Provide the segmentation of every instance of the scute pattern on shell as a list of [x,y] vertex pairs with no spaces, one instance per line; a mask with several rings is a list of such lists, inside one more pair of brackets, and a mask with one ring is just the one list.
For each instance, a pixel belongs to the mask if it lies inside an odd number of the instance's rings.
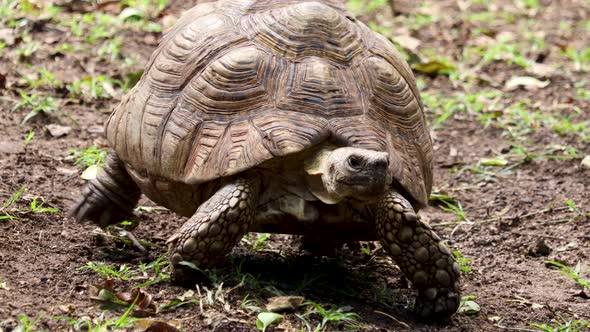
[[213,179],[238,173],[273,158],[299,152],[328,139],[339,144],[389,152],[392,175],[413,198],[417,205],[425,205],[431,189],[432,147],[421,104],[411,71],[391,43],[352,18],[336,1],[305,2],[293,0],[277,3],[273,1],[222,1],[201,5],[189,11],[165,37],[151,59],[141,80],[114,111],[107,124],[106,135],[119,157],[136,170],[152,177],[193,184],[203,183]]

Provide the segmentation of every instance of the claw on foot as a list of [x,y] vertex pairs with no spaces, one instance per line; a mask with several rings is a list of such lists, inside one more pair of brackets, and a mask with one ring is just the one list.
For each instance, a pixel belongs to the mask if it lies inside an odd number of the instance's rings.
[[84,188],[81,193],[81,197],[68,212],[68,216],[74,218],[78,221],[90,220],[103,227],[122,221],[133,215],[133,208],[137,203],[141,194],[139,187],[135,184],[116,155],[109,154],[103,168],[99,172],[96,178],[90,181]]
[[449,317],[456,312],[460,304],[460,294],[447,288],[433,288],[420,289],[418,292],[418,296],[413,310],[416,315],[421,318],[439,319]]

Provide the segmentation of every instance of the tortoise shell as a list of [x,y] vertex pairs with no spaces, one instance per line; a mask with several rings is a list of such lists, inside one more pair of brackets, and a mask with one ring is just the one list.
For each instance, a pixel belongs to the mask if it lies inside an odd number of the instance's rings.
[[161,179],[195,185],[242,172],[272,159],[299,153],[327,141],[340,145],[389,152],[391,177],[403,188],[418,207],[426,205],[432,182],[432,145],[412,71],[391,43],[356,20],[337,1],[250,1],[236,0],[202,4],[187,12],[173,29],[167,33],[152,56],[141,79],[113,112],[106,125],[106,136],[120,158],[130,167],[154,179]]

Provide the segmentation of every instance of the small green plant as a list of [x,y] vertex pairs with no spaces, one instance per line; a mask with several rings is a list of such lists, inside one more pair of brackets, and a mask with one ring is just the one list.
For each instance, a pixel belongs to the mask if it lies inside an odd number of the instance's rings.
[[234,280],[239,280],[239,284],[245,285],[251,289],[262,289],[261,283],[259,279],[261,275],[254,275],[247,272],[243,272],[242,265],[244,260],[237,260],[239,261],[232,260],[232,264],[234,268],[234,272],[233,276],[235,277]]
[[463,257],[461,253],[458,251],[453,251],[453,254],[455,258],[459,265],[460,270],[464,273],[466,274],[472,271],[472,268],[468,265],[471,263],[472,259],[470,259]]
[[459,201],[455,201],[441,200],[441,201],[443,205],[440,206],[442,210],[455,214],[457,218],[457,222],[465,221],[469,221],[464,210],[463,209],[461,204]]
[[154,277],[147,280],[147,281],[136,286],[133,288],[140,288],[155,284],[160,282],[170,280],[170,274],[162,272],[169,267],[170,261],[166,259],[166,255],[162,255],[155,260],[149,263],[140,263],[138,267],[139,271],[143,274],[144,277],[148,278],[148,272],[153,271]]
[[267,233],[256,233],[256,239],[254,244],[253,247],[254,250],[258,251],[263,249],[265,245],[266,240],[270,238],[271,236],[271,234]]
[[259,313],[264,311],[265,310],[261,307],[256,299],[249,299],[250,294],[246,294],[242,299],[240,306],[240,309],[246,310],[252,312],[259,312]]
[[6,209],[13,205],[22,195],[26,188],[26,185],[22,185],[9,199],[2,207],[2,210]]
[[524,47],[523,47],[514,41],[514,36],[510,35],[500,35],[495,42],[488,45],[478,46],[469,46],[464,49],[463,55],[465,62],[470,62],[470,59],[479,58],[479,66],[486,65],[496,61],[502,61],[511,64],[515,64],[524,68],[530,67],[534,62],[524,55]]
[[137,272],[133,270],[128,266],[124,264],[118,268],[109,266],[105,263],[101,262],[88,262],[87,264],[79,268],[79,270],[90,270],[96,273],[101,277],[106,278],[113,278],[118,279],[122,281],[128,281],[137,275]]
[[320,331],[327,327],[328,323],[335,322],[342,322],[352,328],[352,324],[356,323],[360,317],[359,315],[353,312],[346,312],[347,308],[334,308],[326,309],[319,304],[311,301],[307,301],[302,304],[308,306],[308,310],[303,315],[296,314],[305,324],[307,321],[306,317],[310,315],[318,315],[322,318],[321,324],[317,326],[315,330]]
[[54,19],[61,9],[53,4],[43,5],[37,2],[28,0],[0,0],[0,24],[13,28],[22,24],[26,24],[27,19],[41,16],[45,19]]
[[73,160],[74,164],[80,166],[85,167],[84,171],[80,177],[86,180],[91,180],[97,177],[99,171],[104,163],[107,153],[105,150],[100,149],[94,145],[82,151],[77,151],[73,149],[70,150],[70,155],[65,160]]
[[563,51],[563,55],[569,59],[573,63],[575,71],[579,71],[586,72],[590,70],[590,46],[580,50],[574,47],[568,47]]
[[58,53],[66,54],[73,51],[80,50],[80,48],[79,46],[75,46],[68,43],[62,43],[57,47],[55,48],[55,52]]
[[481,158],[476,165],[468,165],[458,170],[459,174],[467,170],[479,176],[478,182],[484,181],[491,182],[496,182],[501,177],[506,175],[519,166],[530,162],[534,160],[544,159],[545,160],[571,160],[577,158],[577,151],[574,147],[562,146],[549,146],[540,151],[532,151],[518,142],[512,142],[512,147],[509,153],[498,155],[493,157]]
[[60,80],[56,78],[54,74],[48,70],[44,68],[40,68],[37,72],[34,77],[30,77],[26,76],[24,78],[28,84],[31,89],[35,89],[41,86],[52,88],[59,88],[63,86],[63,84]]
[[0,24],[6,26],[13,27],[16,14],[17,14],[17,8],[20,1],[16,0],[0,0]]
[[[170,0],[123,0],[122,5],[126,7],[120,14],[119,17],[126,21],[146,21],[156,17],[166,6]],[[144,22],[148,24],[154,22]]]
[[388,0],[348,0],[346,3],[347,9],[356,14],[371,13],[375,11],[385,9],[388,5]]
[[37,203],[37,201],[38,197],[35,197],[30,203],[30,208],[32,213],[55,213],[61,211],[57,208],[49,207],[43,207],[43,203]]
[[94,319],[86,318],[77,319],[61,316],[52,317],[54,320],[65,321],[71,325],[76,331],[100,332],[111,331],[120,331],[130,327],[138,319],[129,316],[135,306],[135,301],[125,312],[121,317],[116,317],[108,319],[105,316],[105,312],[102,312],[99,317]]
[[105,99],[109,99],[117,95],[115,88],[123,86],[123,82],[101,75],[99,76],[89,76],[72,83],[68,85],[68,89],[73,96],[83,97],[88,100]]
[[372,255],[372,252],[370,242],[361,242],[360,245],[360,249],[363,254],[368,256]]
[[27,59],[37,52],[37,50],[41,47],[41,43],[38,41],[32,39],[29,35],[25,35],[24,37],[23,35],[23,41],[17,51],[21,59]]
[[528,162],[534,160],[540,159],[553,160],[570,160],[574,159],[578,157],[578,152],[574,147],[568,146],[549,146],[540,151],[532,151],[520,144],[514,143],[510,152],[507,157],[514,160],[518,162]]
[[40,115],[49,115],[57,110],[57,101],[53,98],[49,96],[44,96],[42,97],[35,94],[28,95],[27,93],[21,90],[19,93],[22,97],[22,101],[17,104],[12,110],[23,109],[30,109],[30,111],[24,118],[20,124],[23,125],[32,119]]
[[95,165],[100,166],[103,164],[107,154],[106,150],[102,150],[95,145],[92,145],[86,149],[80,151],[73,149],[70,150],[70,155],[65,160],[73,160],[74,165],[85,167],[89,167]]
[[17,201],[18,201],[24,192],[26,188],[26,185],[22,185],[9,199],[6,203],[4,203],[0,210],[3,214],[4,215],[0,215],[0,220],[15,219],[16,217],[6,213],[2,211],[4,211],[9,208]]
[[581,100],[584,101],[590,101],[590,90],[587,86],[588,82],[589,81],[583,80],[574,83],[574,87],[576,88],[576,97]]
[[[100,21],[93,24],[89,25],[88,31],[86,35],[85,41],[90,44],[97,44],[99,40],[107,39],[113,37],[115,33],[115,29],[108,23],[102,22]],[[103,15],[98,16],[103,19],[109,16]]]
[[79,268],[81,270],[90,270],[96,273],[101,277],[118,279],[122,281],[147,280],[133,287],[134,288],[141,288],[165,281],[170,280],[170,274],[165,272],[168,268],[170,264],[165,255],[164,255],[151,262],[147,263],[140,263],[136,270],[124,264],[118,267],[107,264],[103,262],[89,262],[85,265]]
[[590,280],[582,278],[581,274],[583,270],[590,271],[590,267],[586,267],[588,268],[584,269],[579,261],[574,269],[573,269],[559,262],[553,261],[545,261],[546,264],[549,264],[560,268],[559,272],[564,275],[572,279],[579,286],[584,290],[590,290]]
[[581,210],[574,201],[570,199],[566,199],[565,202],[568,207],[579,216],[583,216],[585,215],[583,211],[581,211]]
[[551,324],[529,323],[532,326],[537,328],[541,331],[548,332],[580,332],[585,331],[590,326],[590,322],[580,320],[574,321],[567,321],[560,317],[557,319],[552,319]]
[[463,110],[463,104],[459,102],[453,98],[444,98],[439,95],[435,95],[424,92],[422,95],[422,99],[425,106],[435,114],[434,120],[432,125],[435,130],[443,127],[444,123],[453,116],[455,112]]
[[75,19],[68,22],[70,30],[70,31],[74,36],[78,36],[78,37],[82,36],[84,32],[83,29],[83,21],[81,20],[75,20]]
[[29,145],[35,134],[36,133],[32,130],[30,130],[23,144],[25,148]]
[[273,324],[277,324],[281,322],[283,318],[283,316],[279,314],[271,312],[262,312],[258,314],[256,322],[256,326],[260,331],[265,332],[268,327]]
[[36,326],[43,317],[43,314],[40,314],[30,321],[28,316],[22,313],[18,315],[18,319],[19,325],[15,328],[14,332],[28,332],[37,331]]
[[541,4],[540,1],[541,0],[518,0],[517,3],[518,4],[525,7],[527,9],[532,9],[537,10],[539,9]]
[[5,42],[0,40],[0,56],[2,56],[7,45]]
[[120,58],[121,54],[120,49],[123,43],[122,37],[115,37],[105,41],[102,45],[98,50],[99,56],[114,61]]
[[418,31],[439,21],[440,17],[432,15],[422,14],[415,15],[409,15],[405,22],[410,30],[414,31]]
[[98,13],[87,13],[82,15],[73,16],[71,20],[62,23],[65,27],[69,28],[73,35],[79,37],[83,37],[85,42],[92,45],[96,45],[99,41],[113,37],[118,32],[116,28],[120,26],[122,22],[116,17],[109,15]]

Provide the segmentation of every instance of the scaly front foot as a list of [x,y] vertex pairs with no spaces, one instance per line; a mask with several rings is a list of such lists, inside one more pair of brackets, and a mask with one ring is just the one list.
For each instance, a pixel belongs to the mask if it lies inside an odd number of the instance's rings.
[[385,250],[391,255],[402,271],[418,290],[418,295],[413,311],[419,316],[425,318],[437,318],[448,317],[455,313],[460,303],[460,293],[459,280],[460,272],[459,267],[451,253],[427,224],[420,220],[410,203],[401,195],[394,191],[389,191],[377,205],[376,225],[379,238]]
[[196,213],[183,225],[179,231],[168,240],[170,258],[172,263],[174,281],[182,283],[191,278],[196,273],[180,263],[184,261],[194,264],[199,270],[211,267],[223,259],[248,231],[254,216],[259,187],[259,178],[239,178],[225,185],[197,209]]

